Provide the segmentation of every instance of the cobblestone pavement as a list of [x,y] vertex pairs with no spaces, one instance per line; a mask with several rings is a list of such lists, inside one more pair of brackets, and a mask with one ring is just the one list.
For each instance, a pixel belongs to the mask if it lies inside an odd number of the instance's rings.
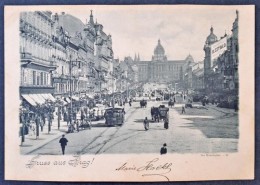
[[[91,130],[85,130],[75,133],[67,134],[66,137],[69,141],[68,145],[66,148],[66,154],[103,154],[116,153],[120,154],[133,153],[159,153],[161,147],[163,143],[167,143],[168,153],[200,153],[223,152],[236,152],[238,149],[238,114],[231,110],[220,109],[214,106],[206,106],[207,109],[201,108],[198,103],[198,108],[186,109],[186,113],[182,115],[180,110],[183,105],[179,103],[170,109],[169,129],[167,131],[163,126],[163,122],[156,123],[152,122],[150,124],[150,130],[144,131],[143,122],[144,117],[151,118],[150,113],[150,107],[168,103],[166,102],[162,102],[150,101],[147,108],[139,108],[139,102],[134,102],[132,107],[126,106],[125,122],[123,126],[109,127],[105,126],[104,121],[100,121],[95,123]],[[29,153],[30,154],[36,154],[61,155],[61,149],[58,142],[61,134],[57,134],[50,141],[40,145]]]

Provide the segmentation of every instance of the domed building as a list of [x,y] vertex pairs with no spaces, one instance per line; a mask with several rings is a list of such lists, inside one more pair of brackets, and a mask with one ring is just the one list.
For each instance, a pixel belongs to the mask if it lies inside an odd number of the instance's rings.
[[212,26],[210,29],[210,34],[207,38],[205,43],[208,45],[210,45],[217,41],[218,40],[217,37],[213,32],[214,30]]
[[155,49],[154,50],[154,57],[153,55],[152,60],[157,61],[162,61],[167,60],[167,57],[165,55],[165,51],[162,45],[161,44],[160,40],[159,38],[158,43]]
[[217,37],[213,32],[214,30],[212,26],[211,26],[210,30],[210,34],[207,36],[204,47],[205,56],[204,61],[204,81],[206,86],[204,87],[206,87],[208,83],[209,85],[209,76],[211,72],[211,68],[213,64],[212,60],[211,59],[211,45],[218,41]]
[[193,56],[189,55],[183,60],[168,60],[166,55],[165,54],[165,50],[162,44],[160,39],[159,39],[156,46],[154,50],[154,54],[151,61],[140,61],[136,62],[136,63],[138,67],[138,81],[141,82],[146,82],[167,83],[179,83],[179,87],[183,85],[180,84],[182,83],[184,74],[183,73],[186,69],[184,68],[188,65],[185,65],[189,62],[193,62],[194,64]]
[[238,65],[239,61],[238,54],[239,50],[238,39],[238,11],[236,11],[236,17],[232,27],[232,35],[223,34],[219,40],[213,32],[213,27],[210,28],[210,34],[206,37],[206,41],[204,47],[205,56],[204,61],[204,87],[208,93],[214,92],[221,93],[226,93],[228,92],[234,95],[238,94],[239,83],[238,76]]

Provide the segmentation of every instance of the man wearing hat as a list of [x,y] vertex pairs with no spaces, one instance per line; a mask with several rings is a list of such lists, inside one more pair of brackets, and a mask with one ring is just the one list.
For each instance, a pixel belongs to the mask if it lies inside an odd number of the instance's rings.
[[63,156],[65,153],[65,148],[67,144],[68,140],[66,139],[64,134],[63,134],[61,139],[59,141],[60,145],[61,143],[62,152]]
[[162,149],[161,147],[160,154],[162,155],[167,153],[167,150],[166,145],[167,147],[166,143],[164,143]]

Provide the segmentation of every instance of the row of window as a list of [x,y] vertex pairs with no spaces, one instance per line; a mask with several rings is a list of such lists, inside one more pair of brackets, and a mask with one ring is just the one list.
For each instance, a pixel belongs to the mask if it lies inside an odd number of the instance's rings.
[[[169,69],[167,70],[172,71],[177,70],[177,71],[181,69],[181,66],[177,65],[170,65],[166,66],[162,65],[156,65],[152,67],[154,68],[153,69],[157,71],[164,71],[165,69]],[[139,71],[142,72],[147,71],[147,67],[145,66],[146,67],[139,66]]]
[[46,47],[45,45],[41,45],[38,43],[31,40],[27,39],[23,37],[21,37],[20,52],[27,52],[33,54],[31,55],[44,60],[49,60],[49,59],[51,56],[52,52],[51,47]]
[[[74,81],[72,81],[72,91],[83,91],[88,90],[90,86],[94,86],[94,82],[81,81],[77,83]],[[68,93],[70,90],[70,83],[69,81],[66,83],[55,83],[54,85],[55,89],[55,93]]]
[[21,85],[27,86],[25,85],[32,86],[50,86],[51,84],[51,77],[49,73],[47,72],[40,71],[26,68],[22,68],[21,73]]
[[41,15],[36,12],[23,12],[20,14],[20,18],[24,21],[27,22],[34,27],[37,28],[43,32],[49,35],[50,37],[51,35],[52,26],[50,20],[48,21]]

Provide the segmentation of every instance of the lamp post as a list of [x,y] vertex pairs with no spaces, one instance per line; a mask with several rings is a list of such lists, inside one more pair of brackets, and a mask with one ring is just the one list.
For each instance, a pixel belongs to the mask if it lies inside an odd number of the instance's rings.
[[58,107],[58,131],[60,129],[60,125],[61,115],[61,108],[63,105],[63,101],[62,103],[61,99],[57,99],[56,104]]
[[74,67],[78,66],[79,70],[80,73],[80,62],[76,60],[77,61],[72,61],[71,59],[71,55],[69,56],[70,58],[69,65],[70,81],[70,99],[71,97],[70,106],[70,117],[69,115],[70,120],[70,124],[72,124],[72,118],[73,120],[72,114],[73,116],[73,111],[72,96],[72,90],[73,92],[72,86],[73,82],[72,84],[72,71],[73,67]]
[[28,119],[29,112],[30,112],[28,107],[21,107],[20,109],[20,113],[22,125],[20,129],[21,141],[21,146],[25,140],[25,136],[27,133],[25,131],[26,123]]
[[[80,68],[80,61],[77,61],[77,58],[76,61],[72,61],[71,57],[72,58],[71,54],[70,56],[69,54],[69,66],[70,82],[70,87],[69,91],[70,89],[69,94],[71,99],[70,104],[70,111],[69,116],[70,126],[72,123],[72,113],[73,115],[72,107],[73,109],[72,100],[72,71],[73,67],[78,66],[79,70]],[[69,46],[70,42],[70,38],[67,34],[65,37],[65,43],[66,47]],[[66,50],[67,52],[67,47]]]

